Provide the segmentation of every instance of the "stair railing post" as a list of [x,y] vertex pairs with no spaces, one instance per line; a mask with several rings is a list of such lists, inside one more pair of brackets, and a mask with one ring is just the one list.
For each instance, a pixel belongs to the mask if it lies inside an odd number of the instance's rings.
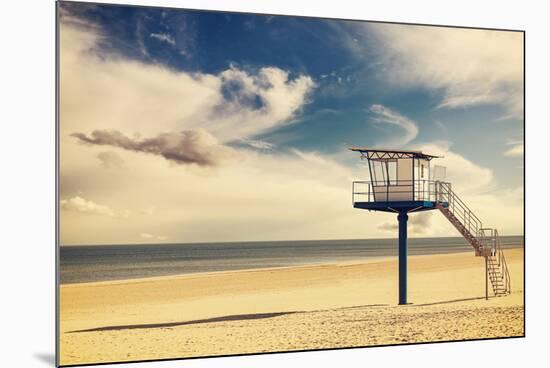
[[483,257],[485,258],[485,297],[487,301],[488,299],[488,258],[487,256]]
[[368,186],[368,190],[367,188],[368,194],[368,202],[371,202],[370,198],[371,188],[371,184],[369,181]]

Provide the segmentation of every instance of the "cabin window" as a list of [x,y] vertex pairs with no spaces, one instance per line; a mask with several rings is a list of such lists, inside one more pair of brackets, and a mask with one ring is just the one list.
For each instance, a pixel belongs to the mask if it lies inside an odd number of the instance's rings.
[[385,162],[381,161],[372,161],[373,173],[374,177],[375,185],[387,185],[387,169],[385,165]]
[[387,161],[388,178],[389,184],[390,185],[398,185],[397,178],[397,161],[395,160],[393,161]]
[[430,171],[429,167],[429,163],[427,160],[423,159],[415,159],[414,166],[414,171],[416,180],[425,180],[429,179]]
[[397,175],[398,185],[412,185],[413,171],[413,160],[409,158],[402,158],[397,161]]

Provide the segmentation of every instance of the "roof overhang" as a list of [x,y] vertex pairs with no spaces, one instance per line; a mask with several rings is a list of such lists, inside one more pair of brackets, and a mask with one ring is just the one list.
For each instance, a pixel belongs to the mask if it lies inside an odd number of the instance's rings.
[[362,156],[368,159],[381,160],[389,160],[403,158],[417,158],[421,159],[430,160],[434,158],[438,158],[442,157],[423,153],[422,151],[409,150],[383,149],[374,148],[360,147],[352,147],[348,149],[352,150],[350,151],[360,152]]

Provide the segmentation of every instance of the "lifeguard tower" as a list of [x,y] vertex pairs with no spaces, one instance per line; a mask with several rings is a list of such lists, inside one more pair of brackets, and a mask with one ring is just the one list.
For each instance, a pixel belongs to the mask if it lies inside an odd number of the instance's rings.
[[361,147],[353,147],[349,149],[360,153],[362,159],[366,159],[369,167],[370,181],[354,181],[352,188],[353,208],[397,213],[399,237],[399,304],[407,304],[407,229],[408,213],[438,209],[444,215],[474,248],[476,256],[483,256],[485,260],[485,296],[489,297],[489,280],[495,297],[511,294],[510,278],[504,255],[501,248],[497,230],[484,227],[478,218],[451,189],[451,184],[445,181],[445,166],[431,166],[431,160],[439,157],[418,151],[381,149]]

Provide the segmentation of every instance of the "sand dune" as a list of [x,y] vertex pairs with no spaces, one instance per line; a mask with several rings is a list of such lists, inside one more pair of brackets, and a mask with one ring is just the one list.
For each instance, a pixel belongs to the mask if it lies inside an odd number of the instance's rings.
[[483,259],[470,253],[409,257],[409,306],[397,306],[397,264],[395,258],[359,263],[346,263],[187,275],[134,280],[61,285],[61,364],[74,364],[279,351],[416,342],[471,339],[524,335],[523,306],[523,249],[505,251],[512,278],[513,295],[485,300]]

